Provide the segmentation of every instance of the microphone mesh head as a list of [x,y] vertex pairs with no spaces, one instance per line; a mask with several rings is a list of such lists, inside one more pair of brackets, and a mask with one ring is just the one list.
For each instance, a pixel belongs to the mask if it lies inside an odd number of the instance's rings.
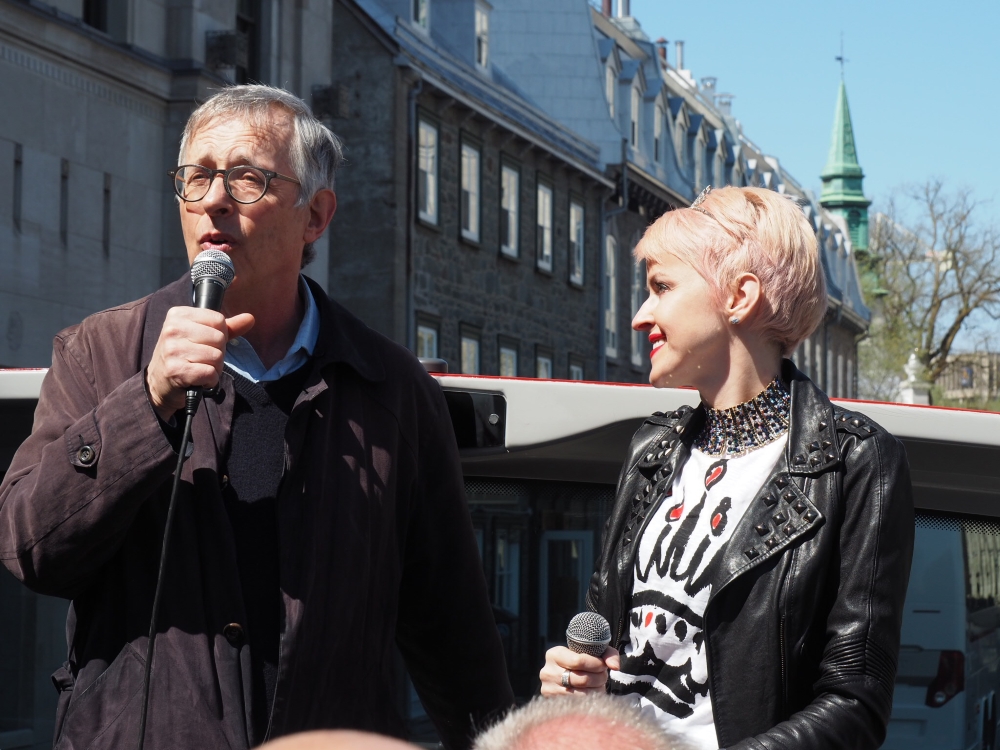
[[572,651],[600,657],[607,648],[611,639],[611,632],[609,622],[602,616],[594,612],[588,611],[577,614],[571,619],[566,632],[568,646]]
[[200,280],[211,279],[225,288],[229,286],[235,276],[235,269],[229,256],[224,252],[212,249],[202,251],[196,256],[191,268],[191,276],[193,284],[197,285]]

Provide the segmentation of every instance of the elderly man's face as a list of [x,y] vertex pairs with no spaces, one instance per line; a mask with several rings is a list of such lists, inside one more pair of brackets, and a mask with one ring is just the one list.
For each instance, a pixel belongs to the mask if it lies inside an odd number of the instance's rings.
[[[189,262],[205,249],[217,249],[231,255],[237,276],[226,297],[226,311],[237,312],[272,294],[286,294],[296,285],[304,244],[318,239],[330,217],[320,217],[312,206],[296,207],[299,187],[291,181],[273,179],[264,197],[252,204],[239,204],[227,193],[221,176],[217,175],[204,199],[194,202],[180,202],[180,216]],[[294,134],[292,117],[280,111],[273,111],[267,122],[258,127],[236,118],[211,121],[194,133],[187,146],[182,162],[222,170],[239,165],[252,165],[294,177],[288,151]]]

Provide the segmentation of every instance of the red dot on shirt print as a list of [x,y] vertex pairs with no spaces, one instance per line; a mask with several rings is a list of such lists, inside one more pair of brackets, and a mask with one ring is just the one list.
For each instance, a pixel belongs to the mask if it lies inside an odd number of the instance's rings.
[[712,535],[717,537],[724,532],[728,521],[728,512],[731,507],[731,498],[726,497],[721,500],[719,504],[712,514],[710,523]]
[[722,479],[726,472],[727,466],[727,459],[721,459],[710,466],[706,472],[705,481],[706,490],[709,490]]
[[668,512],[668,521],[675,521],[681,518],[683,511],[684,504],[682,500],[682,502],[678,504],[671,508]]
[[654,615],[652,611],[651,611],[646,614],[644,624],[647,628],[649,626],[652,621]]

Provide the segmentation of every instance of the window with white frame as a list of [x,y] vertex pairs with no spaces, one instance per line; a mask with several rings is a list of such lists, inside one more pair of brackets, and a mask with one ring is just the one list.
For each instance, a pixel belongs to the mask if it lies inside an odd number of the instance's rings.
[[569,279],[571,283],[582,285],[584,281],[584,208],[582,204],[576,201],[571,201],[570,205],[569,248],[569,264],[570,270]]
[[614,119],[615,115],[616,82],[617,78],[613,65],[609,64],[606,68],[605,80],[606,92],[606,96],[608,103],[611,118]]
[[503,254],[515,258],[519,255],[519,171],[513,167],[505,165],[502,169],[501,180],[501,196],[500,249]]
[[662,142],[663,134],[663,128],[665,116],[663,108],[658,103],[654,110],[654,159],[658,164],[661,159]]
[[640,110],[641,102],[641,96],[638,87],[633,86],[631,90],[631,108],[630,125],[631,129],[630,136],[630,142],[633,147],[637,147],[638,143]]
[[518,373],[518,350],[516,344],[501,342],[499,348],[499,375],[502,377],[517,377]]
[[418,130],[418,157],[417,194],[418,214],[420,219],[426,222],[434,224],[438,224],[438,203],[437,199],[438,167],[438,131],[436,127],[428,122],[420,120]]
[[536,364],[535,371],[537,379],[551,379],[553,376],[553,361],[551,352],[544,350],[536,350]]
[[[639,261],[633,265],[632,292],[631,308],[633,313],[637,312],[643,303],[645,298],[646,280],[645,261]],[[641,367],[643,363],[643,335],[641,331],[631,330],[631,364]]]
[[419,27],[425,30],[429,29],[429,10],[430,0],[411,0],[412,4],[412,21]]
[[571,359],[569,365],[569,379],[572,380],[580,381],[584,380],[584,366],[582,362]]
[[674,150],[680,167],[684,168],[686,160],[687,142],[687,133],[688,125],[681,116],[677,116],[674,131]]
[[419,358],[438,358],[438,328],[428,323],[420,323],[417,325],[416,338],[416,353]]
[[537,190],[536,260],[537,267],[542,270],[551,271],[552,266],[553,192],[551,187],[539,182]]
[[613,236],[607,235],[606,240],[604,313],[605,327],[605,354],[609,357],[617,357],[618,352],[617,337],[617,295],[616,288],[617,242]]
[[461,233],[463,238],[478,243],[480,236],[479,222],[480,216],[479,204],[480,188],[480,152],[476,147],[463,143],[461,151]]
[[480,374],[480,336],[476,331],[462,329],[460,339],[460,349],[461,371],[464,374],[469,374],[476,375]]
[[476,57],[476,62],[479,67],[484,68],[488,67],[489,45],[489,8],[483,3],[477,2],[475,10]]

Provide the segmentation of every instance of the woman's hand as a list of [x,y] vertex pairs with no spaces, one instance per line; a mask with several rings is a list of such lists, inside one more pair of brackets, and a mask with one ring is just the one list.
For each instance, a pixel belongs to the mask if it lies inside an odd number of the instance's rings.
[[[609,669],[620,669],[619,653],[615,648],[609,647],[600,658],[581,653],[576,653],[563,646],[558,646],[547,650],[545,666],[540,670],[541,694],[546,697],[577,694],[582,695],[595,692],[604,692]],[[563,687],[563,676],[568,672],[568,687]]]

